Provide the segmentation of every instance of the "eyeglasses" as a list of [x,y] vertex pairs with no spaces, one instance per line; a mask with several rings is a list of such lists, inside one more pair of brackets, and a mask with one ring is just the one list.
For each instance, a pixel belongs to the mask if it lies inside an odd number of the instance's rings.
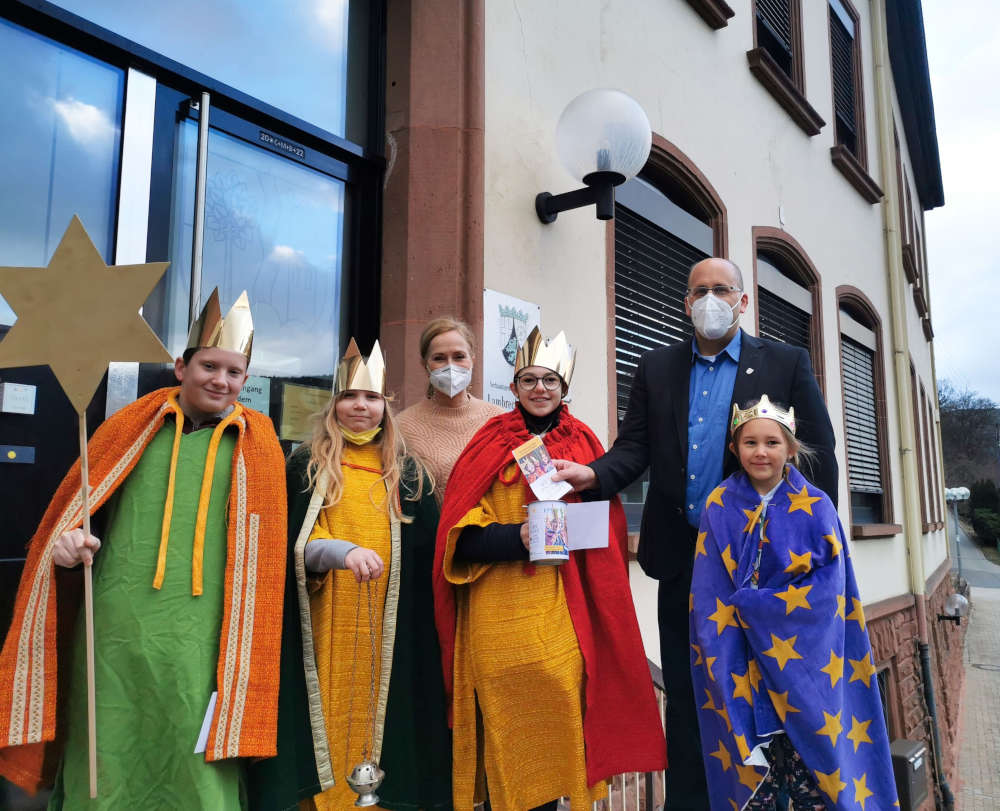
[[530,374],[524,374],[515,378],[517,384],[520,390],[527,392],[535,389],[540,380],[545,390],[550,391],[557,390],[562,384],[562,380],[558,375],[552,374],[548,374],[540,378]]
[[734,292],[742,292],[741,288],[728,285],[716,285],[711,287],[701,286],[687,289],[687,295],[689,299],[695,300],[703,298],[710,292],[717,298],[724,297]]

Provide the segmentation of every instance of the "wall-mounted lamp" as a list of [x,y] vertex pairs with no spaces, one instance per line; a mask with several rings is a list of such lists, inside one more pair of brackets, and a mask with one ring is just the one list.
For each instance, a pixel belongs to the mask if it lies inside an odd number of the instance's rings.
[[621,91],[610,89],[594,89],[581,94],[571,101],[561,115],[556,128],[556,147],[563,164],[572,175],[585,184],[585,188],[557,195],[543,192],[536,196],[535,207],[539,219],[546,224],[554,222],[560,212],[596,203],[598,220],[606,220],[614,218],[614,187],[637,175],[647,161],[651,146],[651,127],[647,116],[636,100]]
[[968,600],[962,595],[957,593],[953,593],[947,598],[943,609],[944,613],[937,615],[938,621],[949,621],[959,625],[962,618],[968,614],[969,604]]

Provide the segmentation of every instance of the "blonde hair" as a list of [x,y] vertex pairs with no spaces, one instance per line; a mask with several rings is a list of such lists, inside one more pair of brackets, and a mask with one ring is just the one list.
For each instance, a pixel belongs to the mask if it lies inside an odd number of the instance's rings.
[[[770,420],[778,426],[789,450],[788,459],[793,465],[801,471],[803,467],[811,473],[817,453],[815,449],[799,440],[788,427],[776,420]],[[731,440],[733,447],[738,446],[739,435],[747,423],[742,423],[732,435]],[[752,408],[757,401],[746,403],[745,408]],[[734,451],[738,461],[740,455]]]
[[[326,472],[329,481],[324,507],[333,507],[343,498],[344,476],[341,463],[345,441],[336,418],[335,405],[343,397],[343,392],[332,397],[322,412],[314,416],[313,436],[308,446],[310,456],[307,472],[308,489],[314,488],[321,472]],[[381,447],[382,475],[369,492],[369,498],[373,506],[404,523],[410,523],[413,519],[403,514],[399,496],[399,487],[407,454],[404,440],[396,425],[389,398],[384,396],[385,405],[380,434],[373,442]],[[406,500],[417,501],[423,496],[425,481],[428,486],[428,494],[433,488],[433,481],[423,466],[411,459],[415,472],[415,487]],[[380,500],[376,500],[375,487],[384,492]]]
[[[422,331],[419,341],[419,349],[422,362],[426,365],[431,343],[434,338],[451,331],[457,331],[469,346],[470,355],[474,356],[476,352],[475,336],[468,324],[452,316],[441,316],[430,321]],[[433,397],[435,390],[433,386],[428,384],[426,395],[428,399]]]

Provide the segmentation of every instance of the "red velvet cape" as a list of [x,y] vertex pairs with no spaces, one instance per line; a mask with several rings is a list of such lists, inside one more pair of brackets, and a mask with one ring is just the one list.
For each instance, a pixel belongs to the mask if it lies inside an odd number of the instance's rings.
[[[619,498],[611,501],[608,548],[573,551],[561,570],[568,607],[584,661],[585,677],[584,733],[589,785],[617,774],[660,770],[666,767],[665,739],[631,597],[626,559],[626,520]],[[456,614],[454,587],[444,578],[443,561],[448,532],[481,500],[503,468],[514,460],[510,451],[531,438],[520,412],[515,410],[490,419],[469,442],[450,475],[438,528],[434,570],[435,619],[441,644],[443,672],[450,703],[453,691]],[[542,439],[552,458],[587,463],[603,453],[603,447],[591,430],[563,406],[557,426]],[[565,500],[580,500],[573,493]],[[527,497],[534,500],[529,487]]]

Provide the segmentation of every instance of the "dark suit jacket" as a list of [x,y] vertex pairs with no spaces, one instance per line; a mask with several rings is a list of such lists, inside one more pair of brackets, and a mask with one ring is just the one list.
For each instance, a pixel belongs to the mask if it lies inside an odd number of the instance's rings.
[[[611,450],[589,465],[597,472],[600,498],[609,498],[640,476],[648,465],[651,474],[642,520],[638,556],[642,569],[651,577],[668,580],[690,572],[693,550],[692,533],[685,514],[689,388],[693,356],[689,340],[642,354],[634,379],[627,411]],[[839,479],[832,425],[805,349],[752,336],[744,332],[732,400],[742,406],[766,393],[773,402],[795,408],[798,438],[818,452],[811,469],[802,472],[836,503]],[[739,469],[737,458],[726,449],[723,477]]]

